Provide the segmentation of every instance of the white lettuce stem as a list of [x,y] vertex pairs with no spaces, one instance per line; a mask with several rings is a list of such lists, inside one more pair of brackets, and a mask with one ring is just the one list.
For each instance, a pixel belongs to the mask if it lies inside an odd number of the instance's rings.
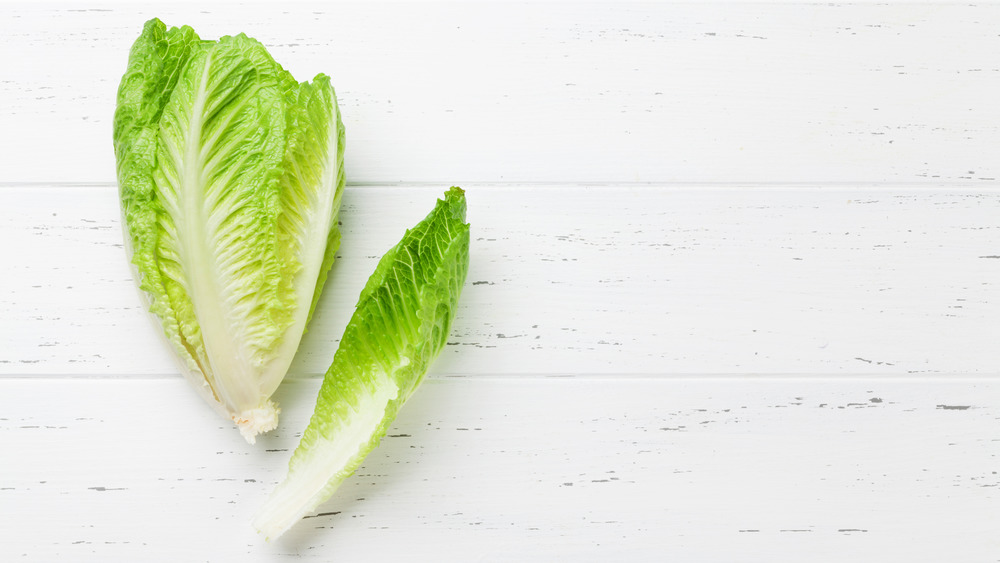
[[277,425],[280,410],[272,401],[267,400],[264,405],[258,408],[246,410],[232,416],[233,421],[237,426],[242,436],[251,444],[255,444],[256,439],[256,435],[264,433],[274,429]]
[[[387,421],[386,409],[390,402],[398,397],[398,388],[392,378],[382,375],[370,394],[364,385],[357,385],[354,390],[358,393],[356,408],[348,408],[348,417],[339,421],[339,427],[332,434],[333,440],[321,437],[310,444],[305,456],[296,463],[294,457],[285,480],[277,486],[254,519],[253,526],[268,539],[273,539],[281,535],[308,513],[328,498],[340,483],[357,468],[373,447],[372,440]],[[317,404],[317,410],[329,413],[337,412],[337,404]]]
[[257,407],[261,399],[259,385],[243,354],[228,328],[228,316],[222,305],[223,283],[218,280],[215,268],[205,266],[214,263],[210,246],[210,236],[206,229],[208,211],[204,208],[207,188],[204,173],[204,165],[200,150],[204,112],[212,62],[210,52],[206,58],[189,118],[188,129],[184,138],[185,156],[182,161],[184,167],[180,172],[180,197],[183,202],[183,229],[189,234],[183,238],[187,264],[203,265],[189,269],[190,296],[199,322],[206,351],[211,365],[207,377],[213,378],[213,386],[220,400],[234,417],[243,411]]

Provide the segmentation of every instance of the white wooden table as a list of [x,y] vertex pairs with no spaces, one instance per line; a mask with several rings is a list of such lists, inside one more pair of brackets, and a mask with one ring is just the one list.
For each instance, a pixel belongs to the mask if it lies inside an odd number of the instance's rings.
[[[164,6],[77,2],[0,4],[0,547],[0,561],[674,561],[1000,561],[1000,6],[993,4],[428,4],[177,4]],[[242,31],[259,39],[300,79],[328,72],[338,90],[348,138],[343,244],[314,321],[278,397],[284,417],[276,432],[250,446],[182,381],[139,301],[121,243],[110,126],[118,80],[141,23],[154,15],[210,38]],[[248,521],[285,469],[359,290],[379,257],[454,183],[467,188],[473,263],[449,345],[386,439],[335,497],[277,542],[264,543]]]

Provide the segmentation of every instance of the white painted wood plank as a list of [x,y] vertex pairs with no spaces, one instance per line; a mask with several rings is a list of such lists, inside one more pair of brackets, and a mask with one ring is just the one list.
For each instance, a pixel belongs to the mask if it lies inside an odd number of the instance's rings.
[[116,89],[130,48],[144,20],[157,15],[170,24],[190,24],[207,38],[244,31],[266,43],[276,58],[302,79],[326,71],[337,86],[348,133],[347,172],[350,183],[422,182],[902,182],[946,180],[974,185],[996,184],[1000,171],[995,154],[1000,142],[1000,37],[998,4],[915,4],[551,3],[301,3],[233,4],[212,2],[159,4],[76,2],[6,4],[0,21],[0,57],[4,62],[0,91],[0,182],[109,182],[115,179],[110,137]]
[[279,556],[325,561],[536,561],[679,560],[720,561],[994,561],[1000,556],[997,461],[1000,456],[1000,386],[996,380],[904,378],[894,380],[834,379],[643,379],[622,377],[583,379],[430,379],[409,403],[383,443],[331,501],[278,542],[266,545],[249,527],[250,516],[282,474],[298,431],[303,427],[319,382],[299,379],[281,387],[286,416],[276,433],[253,448],[205,408],[180,378],[44,379],[0,378],[0,554],[3,561],[274,560]]
[[[996,374],[1000,363],[1000,300],[995,298],[1000,271],[1000,194],[997,190],[821,189],[799,186],[786,189],[662,189],[619,186],[577,188],[468,186],[469,216],[472,226],[472,264],[451,337],[439,366],[445,374],[760,373],[838,373],[847,374],[966,373]],[[0,374],[168,374],[176,370],[139,300],[122,247],[116,193],[113,187],[1,189],[0,260],[6,271],[0,283]],[[344,198],[342,248],[314,320],[290,373],[313,376],[325,372],[361,289],[381,255],[430,209],[444,188],[409,187],[349,188]]]

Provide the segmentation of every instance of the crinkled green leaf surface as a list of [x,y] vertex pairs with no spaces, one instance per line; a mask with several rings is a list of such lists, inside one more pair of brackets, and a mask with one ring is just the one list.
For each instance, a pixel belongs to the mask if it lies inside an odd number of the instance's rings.
[[288,370],[339,244],[337,221],[343,187],[344,131],[330,79],[320,74],[310,82],[299,83],[272,58],[262,44],[242,34],[213,41],[201,40],[190,27],[168,28],[157,19],[149,21],[134,44],[119,89],[113,129],[123,221],[138,283],[186,375],[203,396],[236,424],[247,440],[276,426],[278,409],[269,399]]
[[384,255],[361,294],[355,312],[344,333],[330,368],[325,375],[312,417],[290,462],[287,477],[274,491],[254,520],[254,526],[268,538],[275,538],[332,495],[336,488],[358,467],[368,453],[376,447],[406,400],[410,397],[445,344],[467,274],[469,262],[469,226],[465,221],[466,203],[463,190],[453,187],[422,222],[407,232],[400,243]]

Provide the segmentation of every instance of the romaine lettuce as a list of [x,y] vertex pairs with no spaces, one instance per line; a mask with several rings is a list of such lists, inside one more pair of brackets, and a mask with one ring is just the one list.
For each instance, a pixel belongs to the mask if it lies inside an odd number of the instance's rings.
[[338,486],[354,471],[385,434],[399,410],[421,382],[429,366],[444,347],[469,266],[469,225],[465,223],[466,203],[463,190],[453,186],[422,223],[407,232],[400,243],[383,256],[363,290],[319,392],[314,413],[290,461],[287,477],[278,485],[255,518],[254,526],[268,538],[275,538],[332,495]]
[[312,82],[298,83],[257,41],[242,34],[211,41],[200,39],[190,27],[168,28],[157,19],[149,21],[134,44],[118,92],[113,132],[125,236],[138,283],[188,378],[209,402],[235,423],[247,440],[276,426],[278,409],[269,399],[287,371],[315,305],[339,244],[338,214],[343,187],[344,130],[330,78],[319,74]]

